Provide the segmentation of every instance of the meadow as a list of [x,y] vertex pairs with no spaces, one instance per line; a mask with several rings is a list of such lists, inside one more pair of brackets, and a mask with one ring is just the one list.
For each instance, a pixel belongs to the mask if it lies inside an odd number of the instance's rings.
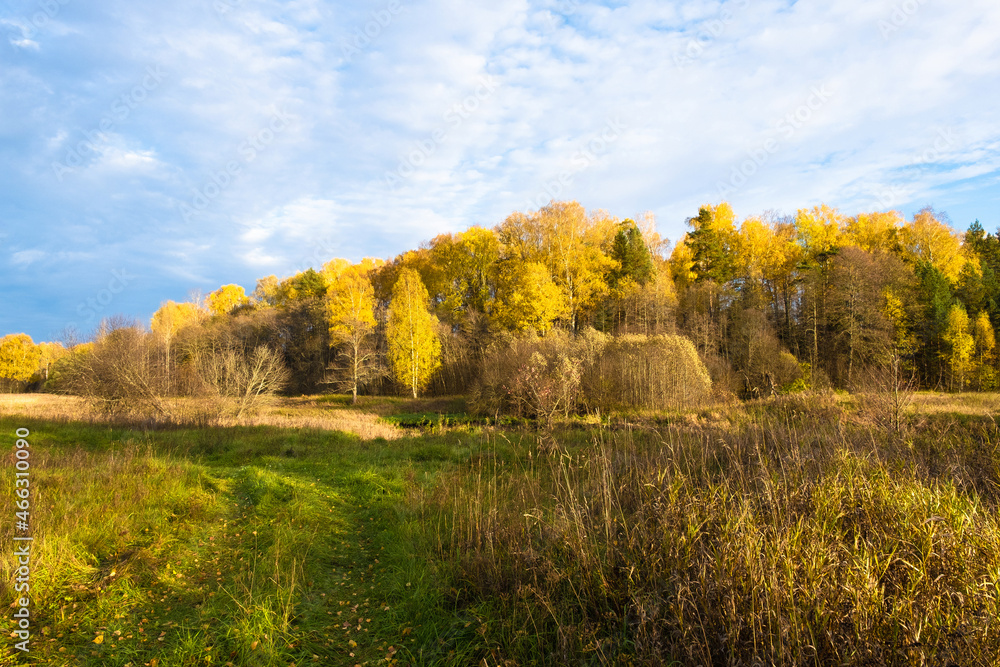
[[31,652],[16,651],[12,610],[0,622],[4,640],[0,664],[158,666],[191,665],[529,665],[533,664],[740,665],[990,665],[1000,663],[1000,445],[995,394],[918,394],[897,428],[889,429],[864,399],[830,393],[793,395],[678,412],[601,415],[558,423],[550,430],[528,423],[493,424],[468,416],[462,398],[417,400],[362,398],[356,407],[340,396],[287,397],[253,417],[210,426],[194,417],[166,422],[112,422],[90,415],[76,399],[41,395],[0,397],[0,431],[7,435],[0,530],[4,607],[13,605],[15,429],[28,429],[31,452]]

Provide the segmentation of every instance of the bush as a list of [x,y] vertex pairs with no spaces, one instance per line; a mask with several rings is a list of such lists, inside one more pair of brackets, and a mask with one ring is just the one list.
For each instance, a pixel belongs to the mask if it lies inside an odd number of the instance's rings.
[[654,409],[668,409],[701,404],[709,397],[712,386],[708,371],[690,340],[679,335],[624,335],[609,340],[585,370],[583,377],[584,393],[588,407],[602,409],[629,408]]
[[509,414],[543,419],[549,427],[559,412],[566,416],[577,408],[581,376],[580,369],[603,344],[604,335],[589,329],[585,334],[575,337],[563,331],[553,331],[544,337],[531,334],[521,337],[507,337],[499,339],[485,353],[478,382],[473,389],[470,401],[471,408],[479,413],[492,415]]
[[195,361],[196,371],[204,386],[206,393],[220,401],[222,411],[237,418],[256,411],[288,383],[289,373],[283,364],[281,354],[265,346],[257,346],[250,352],[234,346],[230,346],[199,356]]
[[509,414],[543,419],[550,425],[559,412],[567,416],[581,407],[600,410],[628,408],[667,409],[701,404],[709,397],[713,384],[690,339],[674,335],[645,336],[632,334],[610,338],[599,332],[590,329],[575,337],[563,331],[555,331],[542,338],[533,335],[499,340],[485,352],[478,383],[472,392],[471,407],[478,412],[492,415]]
[[167,412],[163,399],[167,392],[168,384],[165,350],[152,335],[142,329],[137,323],[119,319],[103,323],[91,348],[65,358],[65,362],[58,367],[57,383],[62,391],[82,396],[95,408],[108,414],[128,416],[165,416]]

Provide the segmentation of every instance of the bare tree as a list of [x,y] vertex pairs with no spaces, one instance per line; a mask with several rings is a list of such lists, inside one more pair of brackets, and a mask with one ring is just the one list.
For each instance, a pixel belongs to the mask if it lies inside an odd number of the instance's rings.
[[860,399],[860,414],[869,418],[886,430],[897,435],[901,433],[906,421],[906,414],[911,404],[918,384],[915,375],[912,371],[908,374],[904,371],[904,365],[901,356],[897,353],[890,353],[884,362],[867,366],[862,370],[861,379],[854,385],[854,392]]
[[167,390],[167,376],[164,350],[157,340],[136,322],[119,316],[101,322],[90,350],[75,356],[65,373],[64,391],[82,396],[96,408],[109,414],[155,416],[165,416],[168,412],[163,400]]
[[222,400],[225,411],[237,418],[256,411],[289,382],[289,372],[285,367],[280,353],[266,346],[258,346],[249,352],[236,346],[230,345],[199,355],[195,363],[197,372],[208,392]]

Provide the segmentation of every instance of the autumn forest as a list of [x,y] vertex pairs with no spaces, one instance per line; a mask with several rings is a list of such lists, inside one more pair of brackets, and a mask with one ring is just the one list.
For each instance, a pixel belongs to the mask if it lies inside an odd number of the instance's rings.
[[[810,388],[853,388],[885,372],[924,388],[990,390],[998,386],[994,329],[1000,318],[1000,240],[976,223],[958,234],[944,216],[927,207],[908,221],[895,211],[846,215],[825,205],[798,211],[793,217],[768,214],[737,220],[729,204],[705,205],[688,221],[689,231],[672,246],[657,233],[653,216],[622,220],[602,211],[587,212],[576,202],[554,202],[532,214],[514,213],[494,228],[472,227],[462,233],[444,234],[389,261],[367,259],[355,265],[339,258],[287,278],[263,277],[249,295],[238,285],[226,285],[202,298],[183,303],[164,302],[147,327],[121,317],[103,324],[90,341],[34,344],[25,334],[7,335],[0,346],[0,373],[9,389],[40,388],[102,396],[94,384],[100,348],[116,335],[141,349],[131,391],[155,409],[158,397],[206,391],[245,394],[280,388],[294,394],[330,391],[448,395],[474,393],[482,408],[570,412],[598,401],[585,377],[574,379],[543,402],[518,395],[518,372],[564,384],[560,363],[586,374],[606,354],[650,356],[668,345],[674,359],[696,377],[710,376],[714,395],[747,398]],[[253,358],[270,372],[233,388],[234,363],[245,369]],[[695,400],[709,390],[706,382],[684,384],[685,395],[662,396],[660,402]],[[110,408],[122,391],[112,391],[103,402]]]

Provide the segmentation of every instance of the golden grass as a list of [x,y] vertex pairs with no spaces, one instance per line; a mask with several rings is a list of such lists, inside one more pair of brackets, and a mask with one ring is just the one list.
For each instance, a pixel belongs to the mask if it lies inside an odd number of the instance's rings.
[[922,416],[920,428],[893,435],[862,420],[854,424],[828,396],[794,396],[758,404],[730,424],[678,422],[662,430],[596,430],[590,443],[571,444],[572,431],[530,447],[527,461],[499,453],[475,458],[471,468],[441,477],[439,485],[417,497],[431,550],[450,565],[456,607],[489,600],[497,619],[484,638],[497,648],[492,660],[525,663],[538,654],[564,664],[803,665],[807,664],[996,665],[1000,650],[1000,452],[995,424],[979,418],[964,426],[948,416]]
[[992,416],[1000,414],[1000,393],[987,392],[942,393],[938,392],[916,392],[913,398],[913,409],[917,412],[925,414],[934,414],[951,413],[981,416]]
[[[306,428],[339,431],[354,434],[366,441],[381,438],[389,440],[401,438],[405,433],[396,426],[380,421],[378,415],[364,410],[350,408],[330,401],[322,402],[316,397],[277,398],[272,404],[263,408],[258,414],[238,419],[211,414],[211,404],[199,398],[173,398],[166,401],[171,420],[180,423],[204,423],[209,416],[217,426],[264,425],[285,428]],[[91,410],[85,401],[77,397],[49,394],[0,394],[0,414],[25,416],[32,418],[50,420],[100,422],[108,418]]]

